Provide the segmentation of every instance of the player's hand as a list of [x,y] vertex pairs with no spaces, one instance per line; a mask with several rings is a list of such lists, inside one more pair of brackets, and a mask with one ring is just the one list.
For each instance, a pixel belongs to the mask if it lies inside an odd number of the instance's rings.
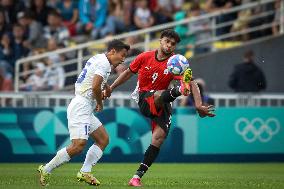
[[203,106],[205,105],[197,107],[196,108],[196,109],[200,117],[202,117],[202,118],[207,116],[210,117],[214,117],[215,115],[214,111],[215,111],[214,107],[213,105]]
[[110,97],[112,92],[111,88],[109,87],[111,86],[106,85],[105,90],[103,92],[103,100],[104,100]]
[[96,105],[95,111],[98,112],[102,111],[103,109],[103,105],[104,104],[100,103]]

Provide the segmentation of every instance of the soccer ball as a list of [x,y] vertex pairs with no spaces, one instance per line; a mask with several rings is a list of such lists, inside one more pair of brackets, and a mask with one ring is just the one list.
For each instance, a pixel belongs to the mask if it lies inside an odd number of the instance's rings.
[[187,68],[189,68],[189,63],[187,59],[182,55],[178,54],[171,56],[168,61],[167,64],[167,68],[169,72],[175,75],[182,75]]

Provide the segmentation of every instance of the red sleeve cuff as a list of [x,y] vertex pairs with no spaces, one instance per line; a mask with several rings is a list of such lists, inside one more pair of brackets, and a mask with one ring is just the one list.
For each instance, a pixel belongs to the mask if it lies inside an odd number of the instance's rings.
[[130,66],[129,69],[132,73],[136,74],[138,72],[134,72],[131,68]]

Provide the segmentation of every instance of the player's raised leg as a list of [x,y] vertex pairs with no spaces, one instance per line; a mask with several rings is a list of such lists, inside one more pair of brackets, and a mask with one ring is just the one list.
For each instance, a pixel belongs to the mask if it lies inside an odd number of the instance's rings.
[[155,105],[157,109],[162,108],[165,103],[169,103],[174,101],[177,97],[182,96],[180,95],[188,96],[190,93],[191,88],[192,72],[190,68],[186,69],[186,70],[183,75],[179,76],[176,77],[177,81],[178,79],[180,83],[179,85],[166,90],[158,91],[156,91],[154,95]]
[[109,142],[109,138],[107,133],[103,125],[101,125],[94,131],[89,135],[95,140],[93,141],[97,142],[91,146],[88,151],[83,165],[81,169],[77,174],[77,177],[78,181],[83,181],[91,185],[96,185],[96,186],[100,185],[100,181],[93,176],[92,171],[92,166],[94,166],[99,160],[102,156],[104,148],[105,149]]

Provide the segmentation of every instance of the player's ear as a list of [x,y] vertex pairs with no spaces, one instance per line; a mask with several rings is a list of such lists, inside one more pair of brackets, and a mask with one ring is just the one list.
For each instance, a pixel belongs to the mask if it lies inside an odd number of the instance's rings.
[[113,49],[111,49],[110,53],[112,54],[110,55],[114,55],[116,52],[116,51],[113,47]]

